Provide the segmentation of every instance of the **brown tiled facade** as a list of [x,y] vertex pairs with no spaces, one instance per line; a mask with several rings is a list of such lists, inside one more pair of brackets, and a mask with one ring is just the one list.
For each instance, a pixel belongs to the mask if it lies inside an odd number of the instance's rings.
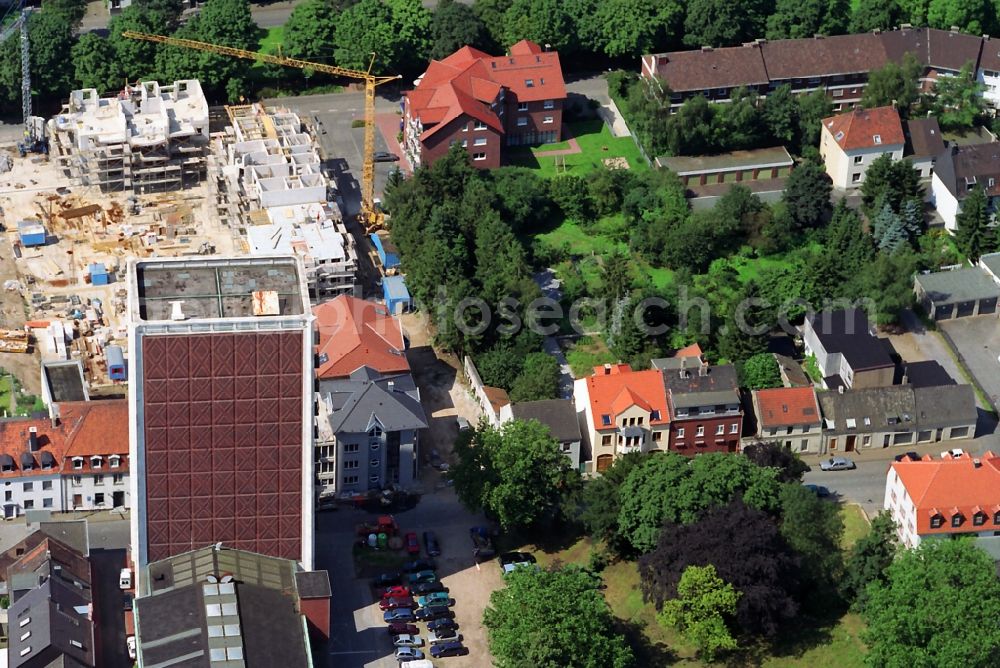
[[147,336],[142,339],[142,366],[148,559],[154,561],[220,541],[231,547],[289,559],[299,559],[302,551],[302,499],[303,339],[300,332],[275,333],[251,332]]

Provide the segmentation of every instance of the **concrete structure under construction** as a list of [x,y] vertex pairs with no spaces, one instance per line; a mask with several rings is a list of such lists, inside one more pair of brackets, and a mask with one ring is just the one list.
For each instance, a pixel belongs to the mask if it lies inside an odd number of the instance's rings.
[[49,121],[50,155],[63,174],[79,185],[97,187],[103,192],[129,191],[138,194],[176,190],[196,184],[205,178],[209,132],[209,118],[207,101],[197,80],[184,80],[162,86],[153,80],[127,86],[115,97],[101,98],[95,89],[74,90],[61,112]]
[[249,252],[254,255],[293,254],[302,259],[311,299],[321,301],[343,294],[356,294],[357,253],[354,239],[347,231],[338,208],[331,201],[331,193],[337,186],[324,175],[318,149],[311,136],[304,131],[300,118],[293,112],[265,110],[260,104],[227,108],[232,124],[232,140],[227,149],[228,166],[224,169],[229,193],[238,193],[240,213],[246,227]]
[[130,259],[128,271],[130,454],[134,463],[130,483],[133,511],[131,518],[132,556],[140,570],[149,563],[219,542],[269,556],[300,561],[308,571],[313,563],[313,320],[301,264],[294,256]]

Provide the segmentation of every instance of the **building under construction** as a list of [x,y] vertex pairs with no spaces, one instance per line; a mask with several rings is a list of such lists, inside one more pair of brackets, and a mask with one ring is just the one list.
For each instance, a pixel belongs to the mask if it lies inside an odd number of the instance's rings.
[[95,89],[74,90],[60,113],[49,121],[50,155],[64,175],[79,185],[99,188],[103,192],[131,192],[138,194],[176,190],[196,184],[205,178],[209,131],[209,117],[207,101],[197,80],[182,80],[168,86],[149,81],[126,87],[115,97],[101,98]]

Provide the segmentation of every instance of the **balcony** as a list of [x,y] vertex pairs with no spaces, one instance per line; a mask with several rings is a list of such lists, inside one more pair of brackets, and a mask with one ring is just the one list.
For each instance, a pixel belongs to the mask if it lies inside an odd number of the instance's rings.
[[618,433],[618,437],[621,441],[616,444],[616,452],[621,455],[627,454],[633,452],[640,452],[646,440],[646,432],[642,427],[636,426],[619,427]]
[[616,453],[620,455],[625,455],[631,453],[637,452],[641,452],[642,450],[643,441],[641,441],[637,444],[628,445],[623,443],[616,446]]

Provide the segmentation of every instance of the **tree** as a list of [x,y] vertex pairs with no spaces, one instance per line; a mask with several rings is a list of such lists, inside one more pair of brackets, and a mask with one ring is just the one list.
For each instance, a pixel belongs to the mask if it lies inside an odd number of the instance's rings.
[[475,266],[476,278],[482,287],[481,295],[492,308],[496,308],[503,299],[514,294],[514,285],[528,277],[526,269],[527,265],[524,248],[508,225],[502,221],[496,210],[488,209],[481,213],[479,222],[474,231],[475,241]]
[[693,459],[674,453],[667,452],[648,459],[631,470],[621,486],[620,497],[621,504],[618,523],[622,535],[636,553],[645,553],[655,548],[664,523],[694,522],[707,509],[723,506],[739,495],[752,507],[769,510],[777,508],[779,485],[776,470],[758,467],[749,460],[726,453],[707,453]]
[[506,27],[505,20],[505,13],[510,5],[510,0],[476,0],[472,5],[473,10],[485,28],[488,39],[490,52],[499,52],[504,46],[508,46],[504,33]]
[[818,147],[823,119],[831,115],[833,108],[832,102],[824,90],[818,89],[810,93],[796,97],[799,107],[799,136],[800,142],[799,151],[800,155],[806,147]]
[[700,655],[709,662],[713,662],[720,651],[734,650],[738,645],[727,627],[726,618],[734,615],[740,595],[734,588],[719,577],[714,566],[708,565],[703,567],[691,565],[685,568],[677,586],[678,596],[665,602],[658,618],[661,624],[677,628],[688,641],[697,647]]
[[[32,12],[27,19],[30,45],[30,53],[33,96],[45,100],[64,99],[74,85],[74,64],[69,56],[76,40],[74,32],[77,23],[73,19],[73,13],[58,5],[51,6],[47,4],[39,11]],[[21,82],[20,43],[16,33],[2,45],[2,56],[0,60],[0,94],[12,111],[16,108],[19,115]]]
[[547,427],[535,421],[512,420],[498,430],[487,425],[472,431],[469,437],[459,439],[454,446],[458,461],[451,473],[459,499],[470,509],[482,509],[497,520],[505,530],[530,528],[560,518],[563,511],[563,503],[579,483],[579,473],[571,468],[569,460],[560,450]]
[[946,131],[950,130],[971,128],[985,113],[985,102],[982,96],[984,85],[976,79],[974,64],[970,62],[965,64],[957,75],[939,78],[935,83],[933,95],[924,97],[923,105],[929,113],[937,118],[942,129]]
[[588,22],[592,27],[588,30],[581,31],[594,39],[594,47],[598,47],[606,55],[613,58],[625,56],[637,57],[661,48],[672,41],[678,32],[684,13],[683,6],[675,0],[604,0],[597,3],[596,12],[577,14],[577,22]]
[[766,0],[753,0],[741,3],[733,3],[726,0],[690,0],[687,4],[687,12],[684,25],[684,43],[691,47],[707,46],[720,47],[737,45],[754,39],[763,34],[767,17],[773,7],[773,3]]
[[843,520],[838,506],[820,498],[811,490],[795,482],[783,485],[780,495],[782,521],[780,527],[781,535],[799,556],[804,585],[812,588],[814,592],[827,592],[834,589],[843,569],[843,564],[840,543],[844,528]]
[[911,106],[919,99],[920,89],[920,78],[923,73],[923,66],[911,52],[904,55],[902,65],[891,61],[882,67],[871,72],[861,100],[861,105],[866,108],[894,105],[906,117]]
[[765,512],[749,507],[737,498],[728,504],[712,508],[691,524],[665,524],[655,550],[639,558],[640,581],[644,599],[661,608],[667,600],[676,597],[681,576],[689,566],[713,565],[722,580],[731,584],[741,595],[737,603],[736,622],[745,633],[774,637],[783,623],[794,618],[799,609],[795,596],[798,592],[799,570],[798,559],[781,535],[773,519]]
[[488,632],[490,651],[498,668],[518,668],[529,666],[540,668],[563,668],[567,666],[578,666],[582,668],[629,668],[634,665],[634,656],[624,637],[614,631],[614,621],[607,603],[598,588],[599,580],[593,575],[574,567],[553,570],[520,568],[505,576],[505,587],[491,593],[489,607],[483,612],[483,623]]
[[628,296],[632,287],[633,279],[630,260],[622,251],[615,250],[603,256],[601,264],[601,282],[603,297],[612,303]]
[[783,144],[798,147],[799,125],[799,106],[789,84],[782,84],[765,98],[761,118],[772,138],[776,141]]
[[714,109],[712,121],[712,145],[720,149],[733,150],[753,148],[759,144],[763,127],[760,116],[757,93],[741,86],[732,91],[729,104],[721,105]]
[[913,282],[912,277],[917,268],[917,258],[910,248],[905,247],[891,254],[879,253],[873,262],[861,273],[854,277],[844,290],[845,294],[855,298],[867,298],[874,310],[868,314],[869,319],[880,325],[892,324],[898,320],[899,312],[913,305]]
[[762,389],[783,387],[780,370],[773,354],[769,353],[759,353],[748,358],[740,367],[741,386],[751,389]]
[[499,387],[509,391],[513,386],[514,382],[520,374],[523,367],[523,357],[506,342],[500,342],[478,356],[475,361],[477,369],[484,384],[495,387]]
[[575,35],[575,21],[569,10],[568,4],[560,0],[512,0],[504,14],[503,45],[510,46],[523,39],[527,39],[541,45],[549,44],[564,57],[580,49]]
[[871,163],[865,173],[865,179],[861,186],[863,205],[872,212],[874,204],[882,198],[882,204],[888,204],[892,212],[898,212],[905,200],[916,198],[920,199],[922,191],[919,173],[909,160],[893,161],[891,154],[882,154]]
[[718,345],[720,355],[731,361],[742,362],[756,355],[766,353],[769,339],[769,332],[774,323],[774,318],[761,296],[759,286],[755,280],[749,280],[744,287],[732,311],[732,317],[727,319],[724,331],[720,331]]
[[819,227],[823,221],[824,216],[830,205],[830,198],[832,191],[832,182],[821,167],[811,162],[803,162],[793,169],[787,180],[782,200],[794,225],[800,229]]
[[583,178],[570,174],[561,174],[550,180],[549,190],[552,201],[561,209],[565,216],[586,224],[592,215],[592,205],[587,184]]
[[899,213],[908,238],[911,243],[915,243],[925,230],[926,225],[924,217],[924,207],[923,202],[920,198],[914,197],[906,200],[901,207]]
[[846,565],[840,584],[840,592],[849,603],[854,611],[863,612],[867,606],[869,585],[877,581],[883,584],[887,581],[889,567],[895,558],[897,550],[896,525],[890,514],[882,511],[872,521],[868,532],[853,545],[846,559]]
[[834,35],[843,33],[846,26],[846,19],[850,10],[850,5],[842,0],[777,0],[774,12],[767,19],[767,38],[772,40],[791,38],[795,39],[810,38],[817,34]]
[[996,26],[996,10],[992,2],[988,0],[930,0],[927,9],[927,19],[929,27],[947,30],[954,26],[963,32],[978,35],[992,31]]
[[790,448],[773,441],[759,441],[750,444],[743,448],[743,455],[757,466],[775,469],[777,473],[777,480],[783,483],[800,483],[804,473],[809,471],[810,467],[802,461],[796,453],[792,452]]
[[558,363],[554,357],[545,352],[531,353],[524,360],[523,369],[513,383],[510,393],[510,398],[513,403],[559,398],[559,386],[560,372]]
[[633,452],[615,459],[612,465],[599,476],[588,478],[584,484],[581,495],[581,507],[579,518],[593,539],[605,542],[608,548],[620,556],[627,556],[630,552],[630,547],[620,532],[618,522],[621,502],[620,489],[631,471],[642,463],[650,455],[637,452]]
[[859,0],[851,16],[848,33],[861,33],[876,30],[888,30],[898,26],[902,21],[902,10],[896,0]]
[[115,63],[116,55],[114,48],[108,39],[104,38],[93,32],[83,33],[71,50],[71,59],[75,67],[75,80],[82,88],[93,88],[101,92],[108,92],[121,85],[122,81],[119,77],[118,67]]
[[993,559],[970,539],[962,540],[925,540],[916,549],[905,551],[887,568],[887,581],[874,580],[867,589],[869,600],[864,612],[868,627],[863,637],[869,648],[868,663],[874,666],[897,666],[984,668],[995,665],[1000,646],[1000,625],[993,623],[1000,618],[1000,584]]
[[989,229],[988,203],[984,188],[973,188],[961,203],[961,209],[956,216],[956,223],[955,242],[961,252],[972,261],[976,263],[981,255],[992,252],[996,249],[997,242],[993,231]]
[[427,54],[430,49],[430,13],[416,0],[361,0],[340,14],[335,34],[335,62],[344,67],[367,71],[371,62],[371,54],[376,53],[371,69],[375,73],[395,72],[412,74],[424,68]]
[[489,47],[486,28],[471,6],[455,2],[454,0],[442,0],[437,5],[432,15],[430,27],[431,41],[429,57],[435,59],[444,58],[467,44],[478,48]]
[[672,155],[700,155],[711,151],[714,143],[714,125],[715,109],[703,95],[695,95],[684,102],[675,114],[671,115],[666,122],[666,132],[665,139],[666,147]]
[[306,0],[294,7],[285,25],[283,47],[284,54],[293,58],[317,61],[328,55],[331,45],[335,44],[337,25],[341,11],[328,0]]
[[124,82],[126,75],[130,81],[159,78],[156,68],[157,55],[161,48],[159,44],[123,37],[122,32],[131,31],[158,34],[170,34],[176,29],[178,12],[157,10],[134,3],[110,19],[108,40],[115,49],[118,70]]

